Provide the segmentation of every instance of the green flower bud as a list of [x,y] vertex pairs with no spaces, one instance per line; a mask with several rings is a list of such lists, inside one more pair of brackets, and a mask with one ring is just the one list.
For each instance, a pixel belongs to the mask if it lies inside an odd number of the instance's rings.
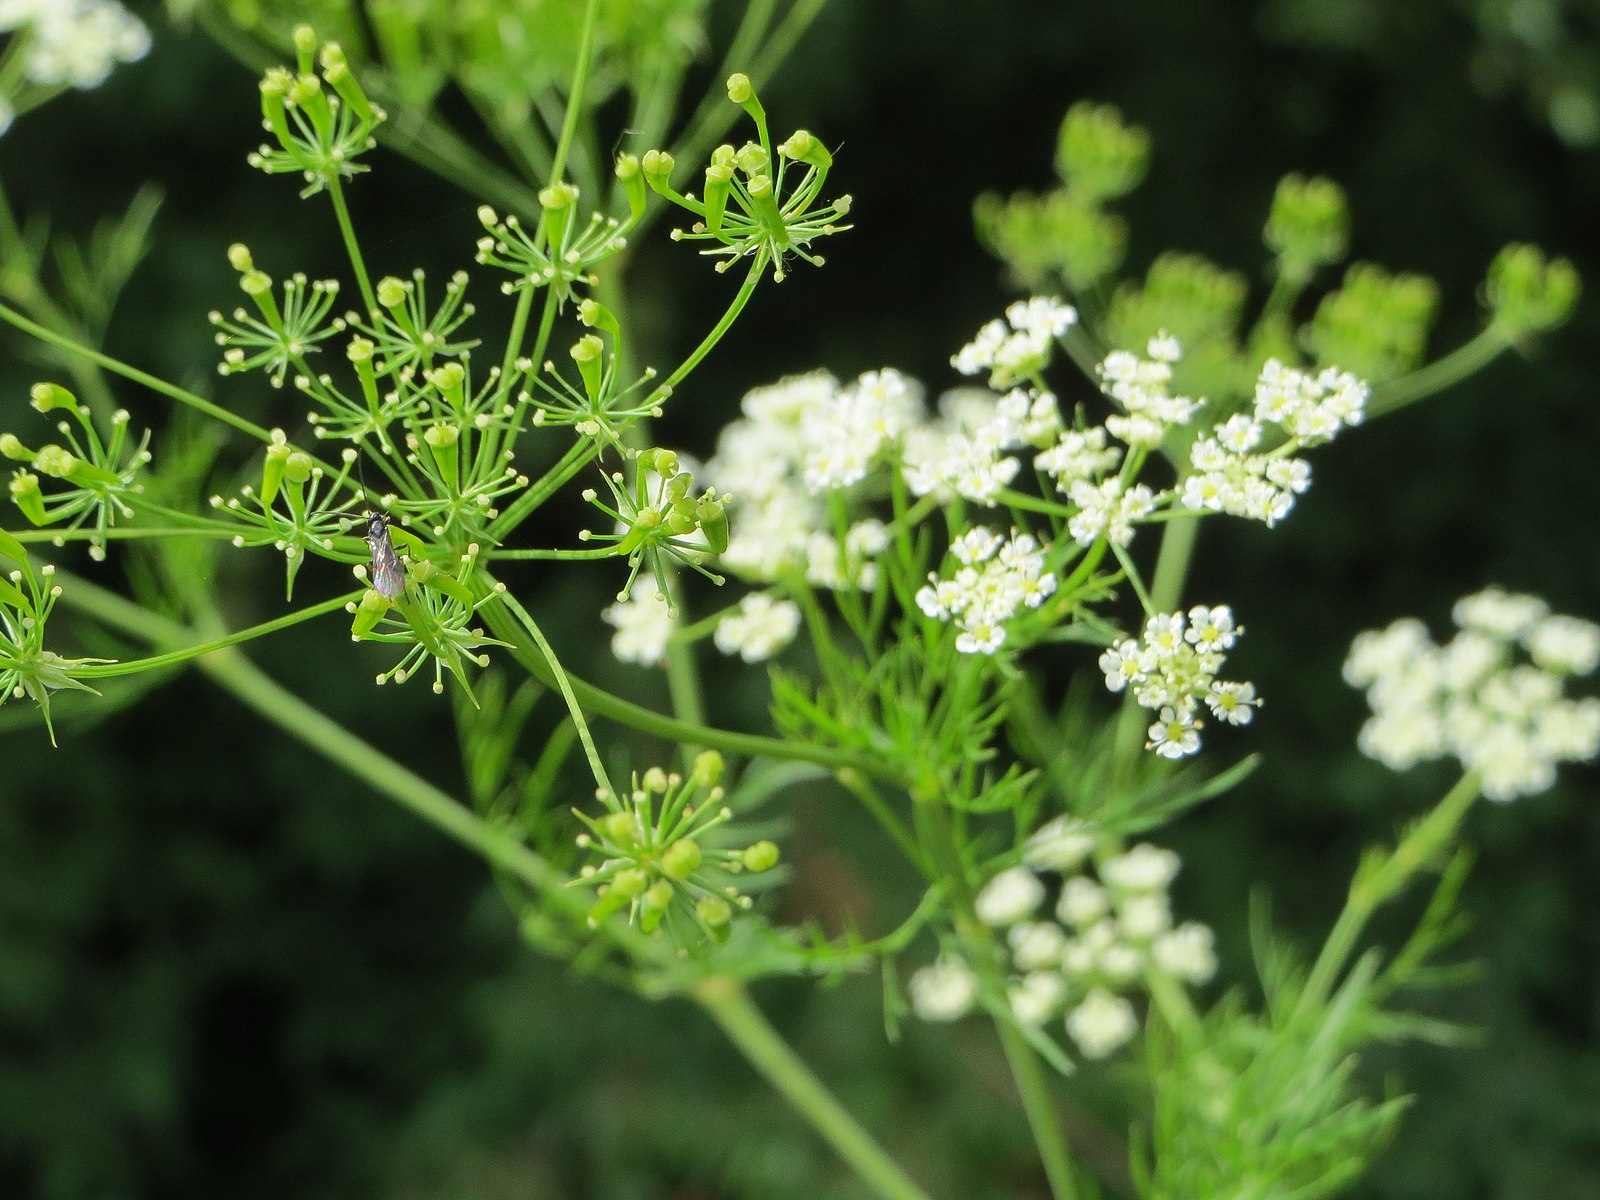
[[237,272],[244,273],[251,271],[254,267],[252,255],[248,247],[242,243],[235,243],[228,248],[227,254],[228,262]]
[[671,903],[675,894],[675,890],[673,884],[667,880],[658,880],[647,889],[641,896],[642,905],[646,910],[658,913],[663,912]]
[[666,186],[676,162],[670,153],[659,150],[650,150],[645,153],[641,160],[641,166],[647,181],[653,187],[659,188]]
[[376,295],[380,305],[390,310],[403,306],[412,288],[409,283],[392,276],[381,278],[376,287]]
[[79,459],[69,451],[57,444],[48,444],[40,447],[32,462],[42,474],[65,479],[77,466]]
[[711,788],[721,781],[725,767],[725,761],[719,751],[708,749],[697,754],[692,764],[690,778],[695,787],[702,790]]
[[75,398],[68,390],[54,383],[41,382],[34,385],[30,390],[30,403],[39,413],[47,413],[60,409],[64,409],[76,415],[81,415],[81,411]]
[[832,155],[815,136],[804,130],[798,130],[778,147],[778,152],[786,157],[826,171],[832,166]]
[[755,843],[745,849],[741,854],[740,859],[745,869],[753,873],[759,873],[770,869],[779,862],[780,852],[776,844],[769,840],[763,840]]
[[1280,182],[1275,194],[1264,236],[1266,243],[1279,257],[1283,274],[1293,282],[1304,282],[1319,266],[1340,261],[1348,250],[1349,214],[1344,192],[1333,181],[1323,178],[1306,179],[1297,175],[1288,175]]
[[683,839],[672,844],[662,855],[662,869],[668,877],[678,880],[685,880],[697,870],[701,864],[703,856],[701,849],[697,842],[689,839]]
[[646,185],[637,156],[629,154],[618,155],[615,170],[616,177],[621,181],[624,193],[628,201],[631,221],[637,221],[643,216],[646,205]]
[[1526,244],[1513,244],[1504,248],[1490,265],[1485,288],[1487,302],[1496,322],[1513,337],[1543,332],[1558,327],[1569,319],[1581,289],[1578,273],[1569,260],[1562,258],[1548,260],[1538,247]]
[[637,820],[631,813],[615,813],[607,816],[598,823],[606,838],[613,844],[624,849],[633,849],[641,844],[640,832]]
[[267,273],[253,268],[244,272],[241,277],[240,284],[241,290],[253,297],[258,297],[266,293],[270,293],[272,286],[272,279]]
[[669,785],[669,779],[667,773],[658,766],[652,766],[646,770],[641,780],[641,786],[647,794],[657,794],[664,793]]
[[1149,137],[1146,131],[1136,126],[1125,125],[1118,110],[1111,106],[1080,102],[1071,108],[1064,119],[1058,138],[1056,161],[1057,172],[1070,188],[1100,202],[1127,194],[1142,181],[1148,167]]
[[591,297],[580,301],[577,307],[577,314],[581,323],[587,327],[600,329],[610,334],[615,338],[621,338],[620,324],[610,309]]
[[351,337],[346,349],[347,360],[354,364],[367,363],[371,361],[375,353],[375,344],[368,339],[360,336]]
[[613,889],[631,899],[643,895],[650,885],[649,875],[643,869],[631,868],[619,872],[612,880]]
[[285,461],[285,475],[292,483],[302,484],[310,478],[315,466],[315,462],[311,455],[301,451],[293,451]]
[[38,478],[35,474],[25,471],[17,471],[8,485],[13,500],[28,520],[35,525],[43,525],[47,521],[42,494],[40,490]]
[[575,186],[566,182],[558,182],[546,186],[538,192],[539,203],[548,212],[557,212],[570,208],[576,203],[579,193]]
[[770,163],[765,149],[757,143],[745,143],[734,155],[734,165],[749,178],[764,177],[770,173]]
[[260,491],[260,499],[263,505],[270,506],[277,495],[283,478],[287,462],[292,453],[291,449],[286,443],[275,441],[267,446]]
[[754,89],[747,75],[737,72],[730,75],[726,83],[727,92],[729,100],[736,104],[743,105],[749,101],[754,94]]
[[696,915],[703,924],[714,929],[725,927],[730,924],[733,914],[732,905],[718,896],[705,896],[696,904]]
[[27,449],[13,433],[0,434],[0,455],[15,461],[32,461],[34,456],[33,452]]

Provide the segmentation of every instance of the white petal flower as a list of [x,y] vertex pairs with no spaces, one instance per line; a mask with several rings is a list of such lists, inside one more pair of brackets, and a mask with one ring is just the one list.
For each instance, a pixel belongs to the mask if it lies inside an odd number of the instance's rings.
[[786,600],[775,600],[769,593],[752,593],[742,598],[737,612],[724,617],[717,625],[714,635],[715,646],[725,654],[737,654],[746,662],[752,663],[770,658],[784,648],[794,637],[800,623],[800,614],[796,605]]
[[1097,839],[1085,823],[1061,815],[1042,826],[1029,837],[1023,846],[1023,862],[1029,866],[1041,870],[1070,871],[1076,869],[1094,849]]
[[1036,875],[1025,867],[1014,867],[1001,872],[989,881],[978,894],[975,900],[975,910],[979,919],[988,925],[997,927],[1008,926],[1029,918],[1044,899],[1044,887]]
[[972,1010],[978,993],[978,980],[966,963],[958,958],[946,956],[914,973],[909,982],[910,997],[913,1010],[920,1019],[930,1022],[945,1022],[957,1020]]
[[654,594],[647,595],[645,588],[635,588],[629,600],[612,604],[602,612],[602,618],[617,630],[611,640],[612,653],[621,661],[659,667],[664,661],[668,641],[675,625],[671,608],[665,598]]
[[1156,938],[1151,948],[1152,958],[1159,967],[1181,981],[1194,984],[1205,984],[1214,976],[1217,965],[1214,948],[1214,935],[1209,927],[1195,922],[1187,922]]
[[1166,889],[1177,875],[1181,865],[1178,855],[1171,850],[1141,842],[1122,855],[1108,860],[1100,867],[1100,876],[1107,886],[1125,893],[1152,892]]
[[1091,1059],[1103,1058],[1128,1041],[1137,1030],[1137,1021],[1131,1003],[1102,988],[1096,988],[1066,1017],[1066,1030],[1085,1057]]

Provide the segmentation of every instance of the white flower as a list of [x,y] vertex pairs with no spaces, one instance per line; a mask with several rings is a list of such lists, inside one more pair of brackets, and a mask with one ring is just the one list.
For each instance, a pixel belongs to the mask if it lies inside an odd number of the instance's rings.
[[1166,889],[1177,875],[1181,864],[1178,855],[1170,850],[1141,842],[1122,855],[1108,860],[1100,867],[1100,877],[1110,887],[1124,893],[1154,892]]
[[1350,373],[1327,368],[1315,377],[1269,358],[1258,379],[1254,399],[1256,419],[1277,424],[1303,444],[1312,445],[1330,440],[1341,428],[1361,423],[1369,390],[1366,384]]
[[1128,1041],[1137,1030],[1136,1016],[1130,1002],[1102,988],[1094,988],[1066,1018],[1066,1030],[1085,1057],[1091,1059],[1103,1058]]
[[1056,1015],[1066,994],[1066,982],[1060,974],[1052,971],[1035,970],[1026,974],[1020,982],[1008,989],[1008,997],[1013,1013],[1019,1021],[1026,1025],[1038,1026]]
[[1126,937],[1138,942],[1147,942],[1171,928],[1172,921],[1169,903],[1165,893],[1157,894],[1142,894],[1129,897],[1120,904],[1118,910],[1118,927]]
[[1508,592],[1498,587],[1491,586],[1473,595],[1461,599],[1453,606],[1452,615],[1455,623],[1464,630],[1477,630],[1499,641],[1519,640],[1538,622],[1549,614],[1549,606],[1541,599],[1534,596]]
[[1011,926],[1006,933],[1014,964],[1021,970],[1034,970],[1059,964],[1061,954],[1066,945],[1066,935],[1061,926],[1049,921],[1023,921]]
[[975,910],[979,919],[989,926],[1001,927],[1012,925],[1031,916],[1044,898],[1044,886],[1033,872],[1024,867],[1014,867],[1000,872],[986,884],[976,897]]
[[658,667],[665,659],[667,644],[675,626],[672,610],[665,598],[654,594],[646,595],[643,589],[636,587],[629,600],[616,603],[603,610],[601,617],[618,631],[611,638],[611,651],[620,661]]
[[[1395,769],[1450,755],[1478,774],[1484,796],[1502,802],[1551,787],[1560,761],[1586,761],[1600,754],[1600,702],[1567,700],[1561,693],[1565,679],[1592,668],[1600,657],[1600,630],[1587,621],[1552,614],[1541,599],[1490,588],[1459,601],[1453,612],[1462,631],[1446,646],[1436,646],[1418,621],[1398,621],[1382,632],[1358,635],[1344,666],[1346,679],[1366,689],[1372,715],[1359,732],[1358,745],[1363,753]],[[1531,663],[1513,662],[1518,644],[1527,649]]]
[[965,375],[974,375],[989,370],[991,387],[1002,388],[1040,373],[1048,363],[1053,339],[1062,335],[1078,318],[1075,309],[1052,298],[1035,297],[1029,300],[1016,302],[1006,309],[1006,321],[994,320],[983,325],[972,342],[963,347],[950,361],[956,370]]
[[1197,752],[1200,745],[1199,736],[1193,713],[1164,705],[1159,711],[1157,720],[1148,728],[1146,748],[1154,750],[1160,756],[1171,759],[1177,759]]
[[978,993],[978,979],[969,967],[959,958],[944,956],[935,963],[914,972],[909,982],[910,997],[913,1010],[920,1019],[930,1022],[945,1022],[957,1020],[971,1011]]
[[1194,984],[1207,983],[1215,973],[1217,965],[1214,949],[1214,937],[1210,928],[1195,922],[1187,922],[1155,938],[1151,948],[1152,957],[1157,966],[1181,981]]
[[32,26],[24,60],[24,73],[30,81],[47,87],[65,84],[85,90],[101,85],[117,64],[137,61],[147,53],[151,43],[148,28],[121,5],[111,0],[51,0],[34,4],[9,4],[0,16],[0,29],[15,29],[26,23]]
[[921,612],[933,619],[951,621],[961,630],[955,642],[958,652],[993,654],[1006,640],[1005,624],[1023,607],[1037,607],[1057,588],[1054,574],[1044,571],[1045,553],[1029,535],[1013,532],[1008,540],[979,525],[963,534],[951,545],[951,555],[961,566],[949,580],[930,573],[928,585],[916,592],[915,600]]
[[1155,511],[1156,495],[1142,483],[1126,486],[1120,478],[1113,477],[1097,483],[1081,480],[1072,483],[1068,490],[1072,503],[1081,510],[1069,519],[1068,530],[1074,541],[1087,548],[1103,537],[1113,545],[1126,546],[1132,542],[1135,524]]
[[768,659],[786,647],[799,628],[800,614],[797,606],[786,600],[775,600],[769,593],[751,593],[741,599],[738,612],[726,616],[718,623],[714,635],[715,646],[726,655],[738,654],[747,664]]
[[1105,889],[1093,881],[1083,876],[1074,876],[1063,883],[1055,913],[1062,922],[1080,928],[1086,928],[1095,924],[1109,911],[1110,901]]
[[1260,704],[1252,684],[1218,681],[1211,684],[1204,698],[1207,706],[1214,715],[1232,725],[1245,725],[1252,720],[1255,708]]
[[1085,860],[1096,844],[1096,837],[1083,822],[1062,816],[1051,820],[1034,832],[1024,844],[1022,855],[1024,863],[1037,869],[1046,870],[1069,871],[1075,869]]
[[1551,615],[1543,618],[1526,634],[1525,643],[1534,662],[1546,670],[1573,675],[1588,675],[1600,664],[1600,627],[1589,621],[1563,615]]

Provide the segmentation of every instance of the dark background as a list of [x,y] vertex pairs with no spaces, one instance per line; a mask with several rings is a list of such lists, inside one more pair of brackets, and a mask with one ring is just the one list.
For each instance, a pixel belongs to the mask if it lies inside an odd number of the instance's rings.
[[[865,1194],[690,1008],[631,1001],[526,951],[482,865],[192,676],[180,676],[129,708],[58,701],[59,750],[33,722],[0,733],[0,1195],[60,1200],[114,1197],[839,1197]],[[856,197],[856,230],[826,247],[831,262],[764,291],[663,422],[662,440],[703,454],[747,387],[824,364],[841,376],[892,363],[939,389],[954,382],[947,357],[1012,296],[971,235],[970,202],[979,191],[1047,188],[1056,125],[1074,100],[1110,101],[1155,137],[1150,178],[1126,203],[1135,273],[1163,248],[1198,251],[1265,283],[1260,231],[1276,178],[1292,170],[1339,179],[1354,207],[1353,256],[1437,277],[1444,296],[1436,353],[1472,336],[1484,266],[1504,242],[1532,240],[1594,272],[1595,150],[1545,119],[1553,90],[1595,96],[1596,19],[1591,4],[1524,6],[1522,27],[1489,2],[1043,4],[841,3],[825,13],[764,99],[778,133],[804,125],[838,148],[835,180]],[[1230,977],[1249,980],[1242,916],[1252,888],[1269,887],[1280,923],[1308,948],[1332,918],[1361,844],[1386,836],[1449,785],[1445,770],[1391,776],[1352,754],[1361,700],[1336,681],[1353,634],[1414,613],[1444,634],[1453,599],[1491,582],[1544,594],[1559,611],[1597,616],[1597,421],[1588,359],[1600,310],[1586,299],[1570,327],[1458,387],[1315,454],[1316,486],[1279,530],[1215,521],[1203,533],[1191,595],[1231,603],[1250,631],[1231,664],[1268,698],[1257,724],[1209,745],[1217,760],[1260,749],[1267,763],[1243,788],[1162,836],[1185,854],[1179,908],[1218,927]],[[1395,1144],[1351,1195],[1376,1200],[1600,1197],[1599,818],[1594,771],[1571,771],[1550,795],[1471,814],[1480,860],[1466,893],[1482,978],[1421,1003],[1482,1031],[1469,1051],[1399,1046],[1363,1063],[1373,1092],[1392,1080],[1421,1096]],[[155,249],[120,307],[109,349],[140,366],[218,395],[206,310],[236,303],[225,247],[243,239],[273,274],[336,272],[339,250],[327,212],[243,163],[259,137],[254,78],[198,35],[158,27],[155,52],[102,88],[30,114],[0,140],[0,174],[13,204],[80,236],[150,179],[167,191]],[[802,1052],[935,1195],[996,1198],[1046,1195],[989,1034],[975,1024],[884,1041],[874,978],[828,992],[774,985],[759,993]],[[373,689],[385,661],[333,623],[253,651],[273,676],[452,791],[460,780],[447,705],[422,687]],[[352,195],[377,270],[446,272],[470,257],[475,202],[382,151]],[[839,800],[814,798],[792,813],[797,906],[874,916],[866,899],[877,850]],[[693,344],[730,285],[659,235],[636,264],[662,362]],[[597,572],[532,595],[564,643],[580,646],[614,581]],[[268,561],[227,568],[240,625],[277,612],[282,577]],[[29,429],[27,346],[0,341],[0,429]],[[291,419],[281,400],[241,387],[225,395],[267,422]],[[638,689],[640,675],[597,655],[578,668],[612,687]],[[125,387],[136,425],[166,423],[164,403]]]

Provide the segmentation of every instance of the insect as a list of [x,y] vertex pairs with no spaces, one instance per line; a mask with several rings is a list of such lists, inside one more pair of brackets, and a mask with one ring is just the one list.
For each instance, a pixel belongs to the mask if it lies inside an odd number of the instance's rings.
[[369,574],[372,588],[387,600],[395,600],[404,592],[406,581],[405,570],[396,552],[389,531],[389,516],[381,511],[369,511],[365,518],[367,526],[365,537],[371,551],[372,561]]

